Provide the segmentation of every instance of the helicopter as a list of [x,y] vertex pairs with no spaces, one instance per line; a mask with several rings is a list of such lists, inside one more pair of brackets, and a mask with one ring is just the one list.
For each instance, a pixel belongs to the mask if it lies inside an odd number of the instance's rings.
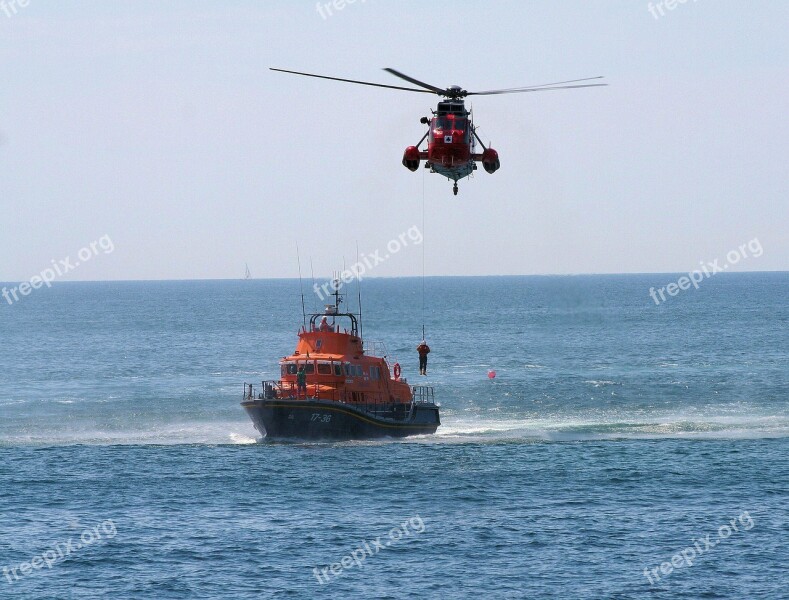
[[[406,87],[340,78],[275,68],[269,68],[274,71],[298,75],[370,86],[413,92],[436,94],[442,98],[431,118],[422,117],[419,122],[428,126],[428,130],[416,145],[407,147],[403,155],[402,164],[413,173],[417,170],[422,160],[426,161],[424,166],[454,182],[453,193],[458,195],[458,181],[471,175],[477,168],[477,162],[481,162],[486,172],[493,174],[501,167],[498,153],[491,147],[486,147],[476,132],[471,112],[466,109],[463,99],[469,96],[479,96],[605,86],[605,83],[581,83],[604,78],[599,76],[532,86],[475,92],[470,92],[456,85],[444,89],[418,80],[391,68],[384,68],[387,72],[418,87]],[[420,146],[427,140],[427,150],[420,150]],[[482,152],[477,152],[476,143],[482,148]]]

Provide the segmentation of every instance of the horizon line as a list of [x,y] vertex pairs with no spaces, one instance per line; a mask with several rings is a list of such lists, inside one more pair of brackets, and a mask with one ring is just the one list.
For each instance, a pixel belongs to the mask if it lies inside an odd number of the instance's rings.
[[[685,271],[661,271],[659,272],[608,272],[586,273],[545,273],[523,274],[471,275],[425,275],[424,278],[486,278],[549,277],[621,276],[634,275],[653,276],[664,275],[671,276],[689,273]],[[239,277],[217,278],[135,279],[114,279],[84,280],[80,279],[66,280],[53,280],[51,284],[62,283],[114,283],[157,282],[194,282],[203,281],[207,282],[220,281],[286,281],[297,280],[301,278],[297,277],[253,277],[246,279]],[[741,271],[731,271],[716,273],[726,275],[765,274],[770,273],[789,273],[789,270],[775,269],[777,270]],[[421,279],[423,275],[399,275],[395,276],[364,276],[360,281],[371,279],[383,280],[392,279]],[[30,280],[9,280],[7,281],[0,281],[0,285],[17,284]],[[325,279],[320,276],[314,279]],[[352,281],[357,281],[356,277]]]

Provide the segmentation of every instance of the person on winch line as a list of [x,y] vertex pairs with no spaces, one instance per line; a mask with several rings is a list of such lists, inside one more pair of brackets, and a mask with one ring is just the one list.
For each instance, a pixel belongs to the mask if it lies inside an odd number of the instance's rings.
[[423,339],[417,348],[419,355],[419,359],[420,375],[426,375],[427,363],[427,356],[430,352],[430,348]]
[[305,399],[307,397],[306,374],[305,366],[301,365],[297,373],[297,396],[301,396],[301,391],[303,390]]

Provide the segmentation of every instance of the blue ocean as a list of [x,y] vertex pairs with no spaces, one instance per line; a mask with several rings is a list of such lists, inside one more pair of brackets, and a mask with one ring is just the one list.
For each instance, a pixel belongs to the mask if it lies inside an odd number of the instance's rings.
[[[443,424],[435,435],[364,442],[271,443],[260,439],[240,405],[244,385],[279,376],[278,360],[293,350],[302,319],[299,280],[55,283],[0,309],[0,599],[143,598],[169,599],[354,598],[789,599],[789,273],[722,273],[657,305],[648,290],[677,280],[677,274],[633,275],[426,278],[416,278],[364,280],[362,290],[364,339],[384,341],[409,382],[434,386]],[[427,377],[419,377],[416,350],[424,326],[431,351]],[[306,284],[307,311],[320,310],[322,303]],[[346,308],[357,309],[356,286],[351,285]]]

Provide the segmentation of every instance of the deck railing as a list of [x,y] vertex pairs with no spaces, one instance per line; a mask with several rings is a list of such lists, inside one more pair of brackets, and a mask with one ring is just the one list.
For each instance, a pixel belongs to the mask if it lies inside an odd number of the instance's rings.
[[261,400],[266,399],[299,399],[320,397],[321,399],[332,400],[341,400],[341,393],[336,389],[327,390],[325,386],[320,390],[318,384],[306,384],[306,391],[299,391],[297,384],[294,382],[284,382],[277,380],[262,381],[260,387],[253,384],[244,383],[244,398],[248,400],[257,399]]
[[364,340],[364,353],[369,356],[388,358],[388,352],[385,343],[382,341],[374,340],[370,341]]
[[408,403],[358,400],[343,391],[335,389],[328,390],[324,385],[321,390],[317,384],[307,384],[307,393],[299,392],[296,382],[284,382],[275,380],[263,381],[260,385],[244,383],[244,392],[243,396],[245,401],[260,400],[298,400],[317,399],[338,401],[378,417],[398,421],[409,421],[417,405],[434,404],[434,392],[432,387],[426,386],[412,386],[412,401]]
[[[245,400],[301,399],[314,398],[337,401],[360,406],[367,406],[366,410],[373,412],[386,412],[391,410],[394,403],[378,400],[371,400],[369,395],[367,403],[360,398],[358,399],[349,392],[316,384],[307,384],[306,391],[299,391],[296,382],[285,382],[277,380],[262,381],[260,385],[244,383],[244,389],[243,396]],[[434,388],[430,386],[420,386],[416,385],[411,387],[413,404],[435,404]]]
[[416,404],[434,404],[434,389],[430,386],[422,386],[416,385],[412,387],[413,402]]

